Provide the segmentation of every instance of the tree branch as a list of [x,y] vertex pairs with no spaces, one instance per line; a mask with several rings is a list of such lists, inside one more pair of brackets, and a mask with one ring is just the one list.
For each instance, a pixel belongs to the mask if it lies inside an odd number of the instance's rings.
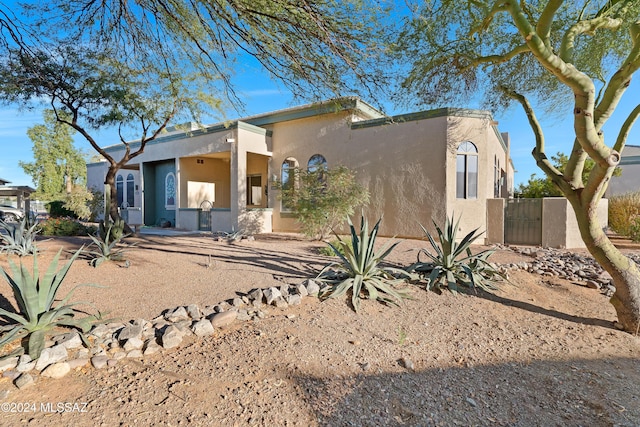
[[516,47],[510,51],[503,54],[489,55],[490,56],[479,57],[471,60],[471,63],[467,66],[462,69],[467,70],[483,64],[492,65],[506,62],[510,60],[516,56],[522,53],[530,52],[529,47],[525,44]]
[[578,22],[569,28],[563,37],[559,54],[563,61],[568,62],[573,62],[575,40],[577,36],[589,33],[593,33],[600,29],[607,29],[614,30],[619,28],[623,22],[621,19],[615,19],[605,16]]
[[530,103],[525,96],[505,87],[501,87],[502,91],[508,96],[519,102],[522,106],[527,116],[528,120],[536,139],[536,145],[532,152],[532,155],[536,161],[537,166],[558,186],[563,193],[567,196],[575,192],[565,180],[563,174],[550,162],[545,153],[545,143],[544,134],[541,126]]
[[550,0],[547,4],[539,18],[536,28],[537,33],[540,34],[544,44],[551,50],[550,38],[550,34],[551,28],[555,14],[560,6],[563,4],[563,0]]

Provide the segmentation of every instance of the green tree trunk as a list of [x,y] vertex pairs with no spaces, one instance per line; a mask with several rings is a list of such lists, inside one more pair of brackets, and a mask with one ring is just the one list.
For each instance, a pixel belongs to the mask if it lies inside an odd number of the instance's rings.
[[621,253],[619,249],[615,247],[599,225],[597,214],[597,203],[593,203],[583,206],[575,197],[570,200],[575,212],[581,235],[589,251],[600,265],[612,276],[616,291],[610,300],[616,311],[619,322],[625,331],[636,334],[640,328],[640,270],[633,260]]

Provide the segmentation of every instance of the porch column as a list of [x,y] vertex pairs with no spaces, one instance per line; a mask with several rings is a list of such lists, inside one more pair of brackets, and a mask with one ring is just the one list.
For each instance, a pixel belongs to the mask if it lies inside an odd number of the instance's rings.
[[239,141],[232,142],[231,153],[231,180],[231,190],[230,199],[231,219],[234,232],[239,230],[239,221],[240,217],[246,210],[246,174],[247,152],[240,147]]
[[175,196],[176,197],[175,204],[175,228],[181,228],[180,208],[181,204],[180,198],[181,200],[181,178],[180,159],[176,157],[174,161],[175,163],[175,170],[176,184],[175,182],[176,187]]

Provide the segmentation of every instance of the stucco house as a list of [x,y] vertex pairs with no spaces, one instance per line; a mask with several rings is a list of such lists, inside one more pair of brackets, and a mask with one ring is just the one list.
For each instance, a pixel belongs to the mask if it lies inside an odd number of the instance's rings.
[[[410,237],[423,237],[418,222],[428,227],[432,219],[443,224],[446,215],[462,215],[461,228],[463,232],[476,228],[485,229],[487,222],[487,199],[507,197],[513,192],[513,165],[509,155],[509,135],[500,133],[490,113],[484,111],[447,108],[388,117],[358,98],[349,97],[295,107],[204,127],[170,128],[167,133],[147,145],[144,152],[117,174],[118,201],[124,207],[130,222],[153,226],[164,223],[183,229],[197,230],[205,224],[213,231],[243,230],[249,233],[297,231],[296,218],[280,202],[275,182],[289,181],[295,168],[343,165],[355,171],[359,180],[370,189],[371,199],[367,212],[372,220],[384,216],[380,234]],[[88,164],[88,187],[102,188],[107,166],[104,162]],[[123,149],[120,144],[106,148],[117,159]]]
[[631,192],[636,192],[640,191],[640,145],[627,145],[623,151],[619,167],[621,170],[621,175],[612,177],[606,193],[606,197],[610,197],[615,195],[619,195]]

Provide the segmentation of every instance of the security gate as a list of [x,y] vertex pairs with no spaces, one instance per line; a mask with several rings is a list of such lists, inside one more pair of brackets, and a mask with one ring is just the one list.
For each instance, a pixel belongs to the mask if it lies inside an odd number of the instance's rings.
[[505,205],[505,243],[513,244],[538,245],[542,245],[542,199],[508,199]]
[[198,229],[202,231],[211,231],[211,211],[213,204],[209,201],[205,199],[200,205],[198,212]]

